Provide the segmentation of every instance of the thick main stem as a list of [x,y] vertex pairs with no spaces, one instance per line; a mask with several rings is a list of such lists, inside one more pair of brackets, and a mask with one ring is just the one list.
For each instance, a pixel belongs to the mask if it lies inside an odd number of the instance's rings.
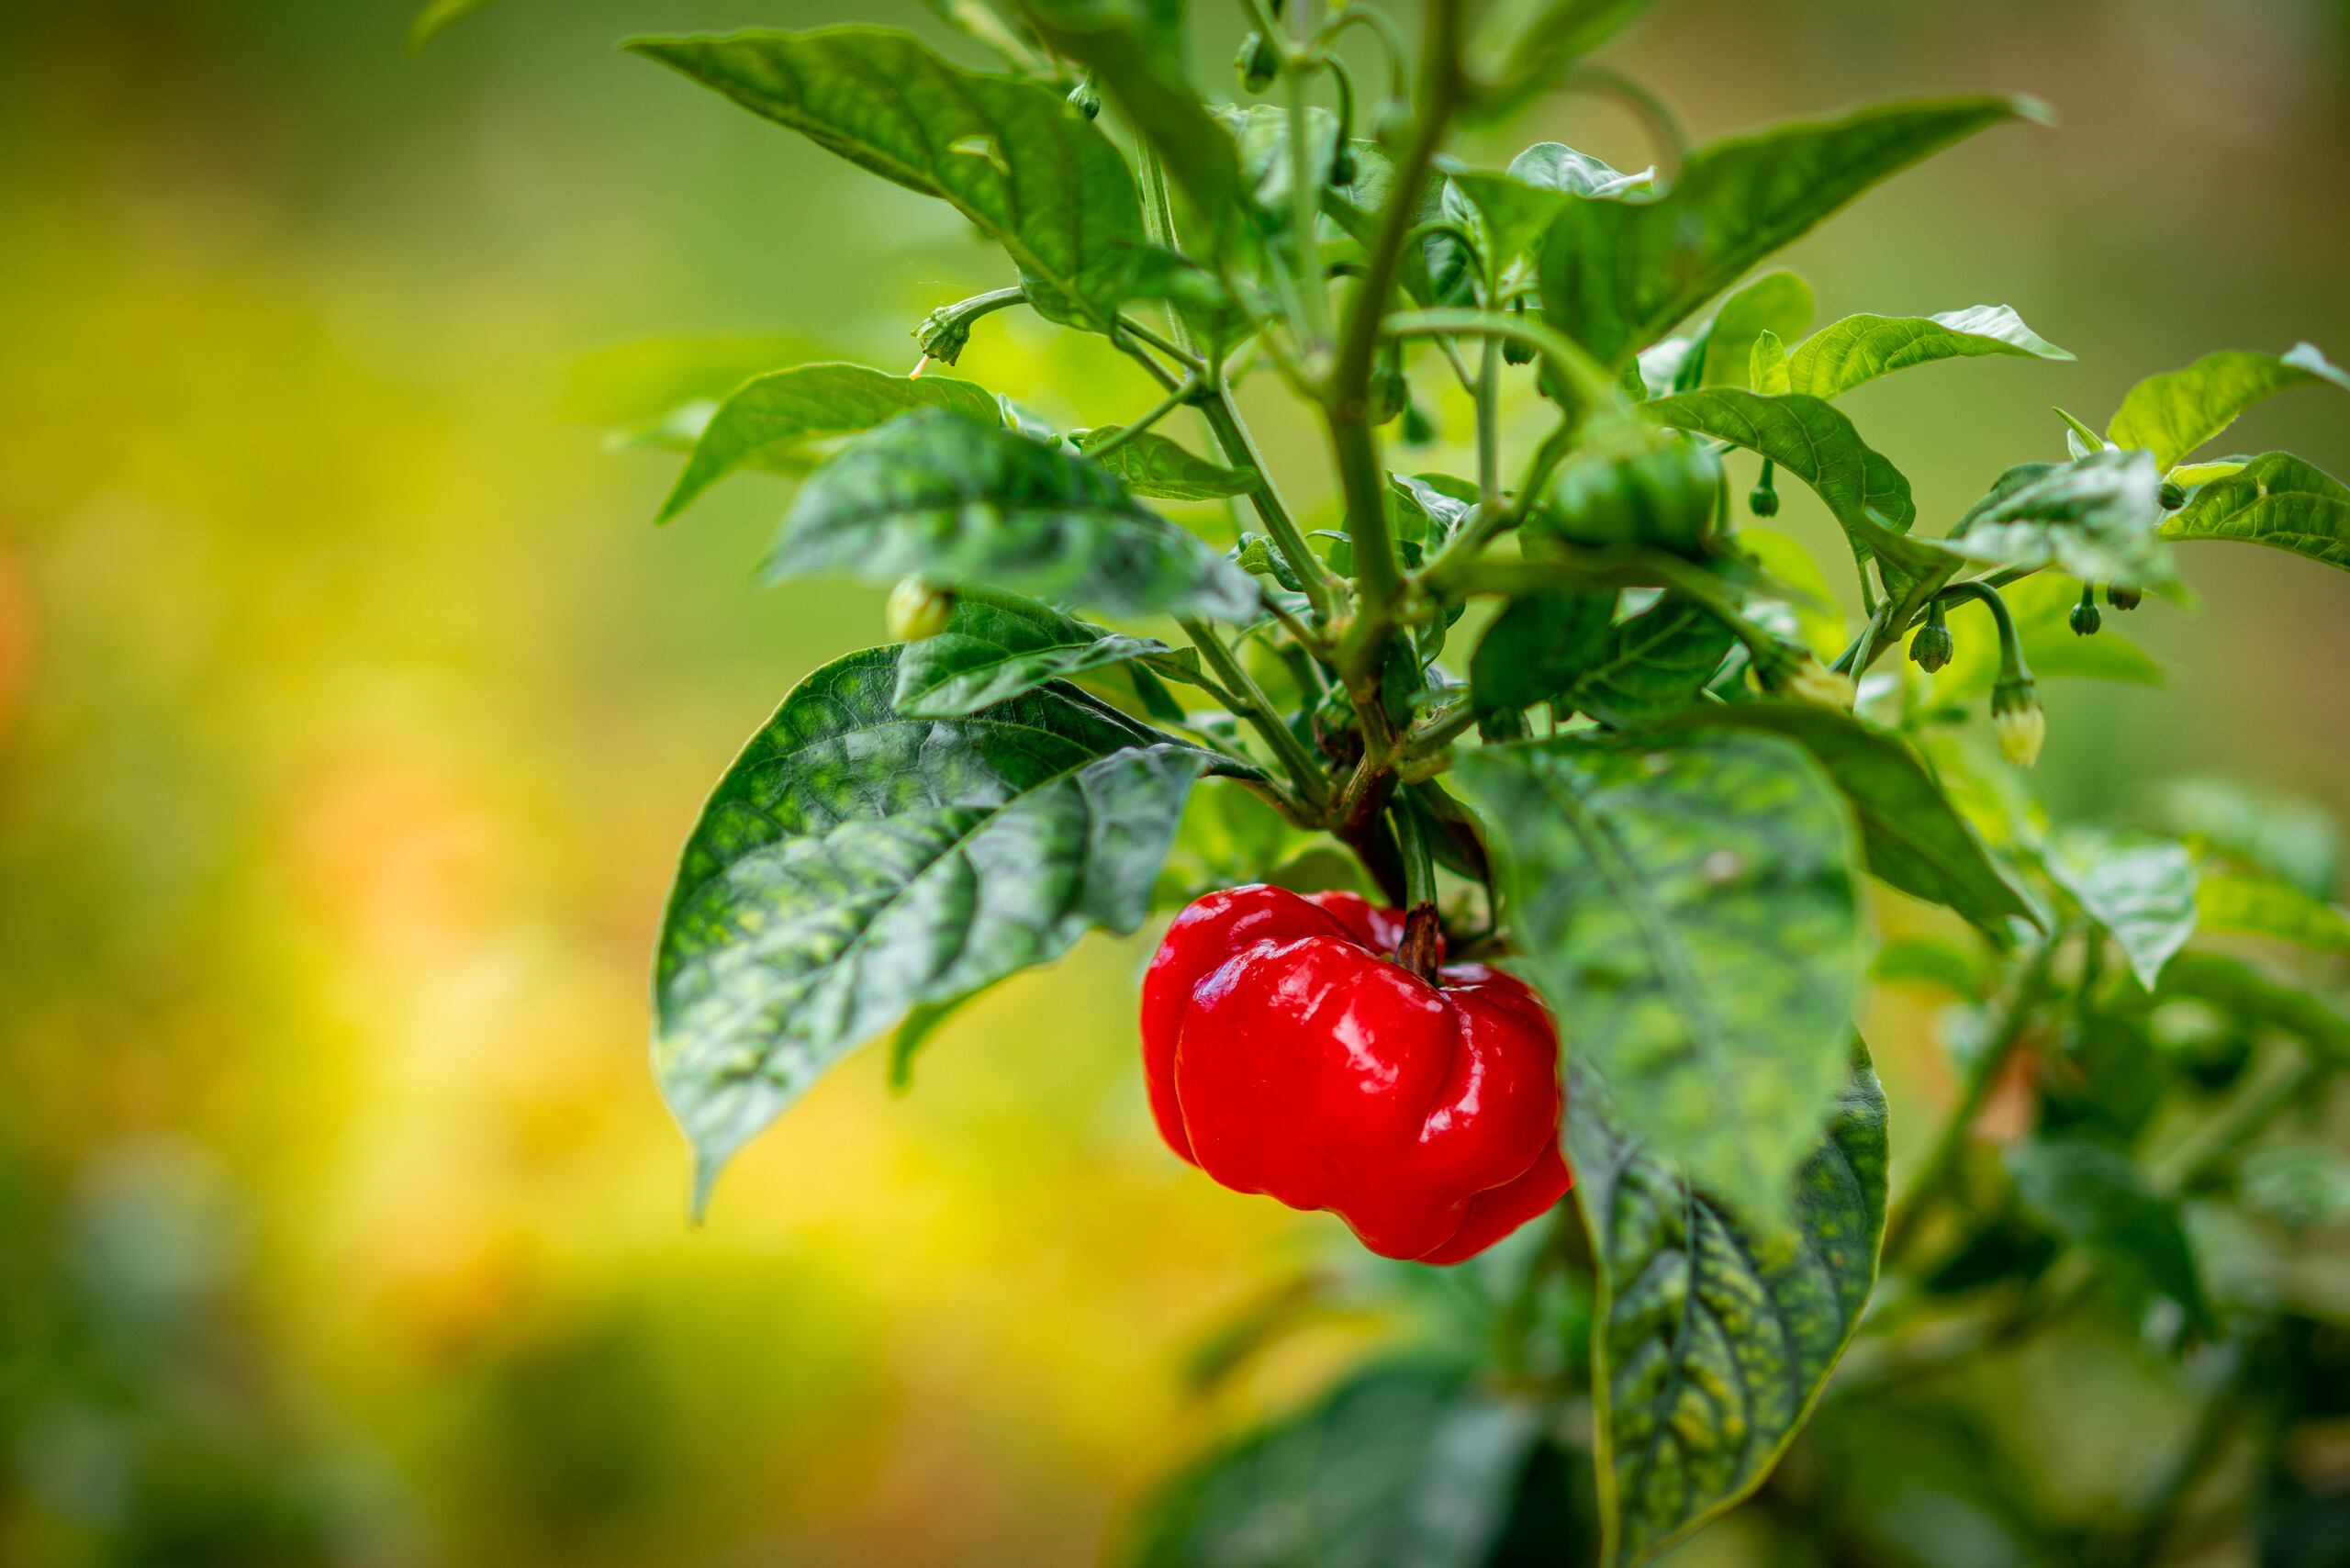
[[1441,925],[1437,905],[1436,868],[1426,828],[1417,807],[1406,794],[1398,796],[1391,812],[1402,853],[1405,900],[1404,931],[1397,956],[1400,964],[1423,980],[1434,983],[1438,974]]

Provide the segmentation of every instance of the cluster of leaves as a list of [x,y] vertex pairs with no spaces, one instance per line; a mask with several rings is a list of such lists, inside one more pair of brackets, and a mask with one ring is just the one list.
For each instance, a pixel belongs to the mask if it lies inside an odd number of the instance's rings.
[[[2141,383],[2101,432],[2066,416],[2071,450],[2010,468],[1940,537],[1839,400],[1880,376],[1944,360],[2068,357],[2003,306],[1814,322],[1811,289],[1774,253],[1881,180],[1975,133],[2041,116],[1993,95],[1889,105],[1685,149],[1657,110],[1662,167],[1625,174],[1556,142],[1476,170],[1443,151],[1538,91],[1602,80],[1577,63],[1643,7],[1639,0],[1428,0],[1416,51],[1374,6],[1244,0],[1238,103],[1211,103],[1184,66],[1182,0],[936,0],[997,67],[951,64],[911,34],[867,26],[640,39],[629,47],[894,183],[950,204],[1010,257],[1006,286],[941,307],[914,374],[803,364],[755,377],[655,437],[689,451],[664,518],[747,468],[803,476],[767,562],[770,577],[843,576],[892,587],[900,641],[811,675],[729,770],[686,847],[659,944],[655,1065],[709,1185],[721,1164],[848,1050],[896,1025],[899,1064],[960,1002],[1083,935],[1247,879],[1329,877],[1335,850],[1388,898],[1446,897],[1455,938],[1524,968],[1567,1024],[1578,1226],[1564,1222],[1478,1266],[1516,1277],[1442,1362],[1382,1368],[1173,1489],[1137,1547],[1153,1562],[1477,1562],[1588,1538],[1609,1563],[1641,1562],[1762,1486],[1829,1386],[1889,1256],[1908,1267],[1870,1316],[1871,1376],[1906,1379],[1940,1339],[2050,1319],[2105,1290],[2166,1304],[2171,1342],[2230,1346],[2244,1365],[2297,1318],[2219,1299],[2178,1215],[2210,1192],[2268,1209],[2341,1205],[2338,1163],[2318,1174],[2241,1151],[2343,1061],[2350,1024],[2199,933],[2350,954],[2319,868],[2231,797],[2184,792],[2135,837],[2052,833],[2016,771],[2040,750],[2041,674],[2143,678],[2097,605],[2180,593],[2174,544],[2247,540],[2350,567],[2350,488],[2286,454],[2198,455],[2255,401],[2299,386],[2350,385],[2311,348],[2229,353]],[[1905,942],[1874,958],[1879,976],[1948,988],[1961,1012],[1961,1102],[1900,1204],[1889,1204],[1885,1105],[1854,1020],[1871,977],[1873,879],[1959,917],[1968,941]],[[946,367],[1012,308],[1095,336],[1128,356],[1162,395],[1065,431]],[[1327,435],[1340,501],[1334,528],[1309,530],[1285,500],[1233,398],[1248,376],[1294,392]],[[1762,460],[1748,511],[1767,519],[1783,474],[1824,503],[1859,574],[1863,622],[1843,624],[1804,553],[1783,534],[1740,524],[1728,462]],[[1430,377],[1457,379],[1476,410],[1474,472],[1391,469],[1388,452],[1425,440]],[[2037,1131],[2003,1167],[1970,1139],[1975,1114],[2020,1062],[2041,1076]],[[1539,397],[1548,431],[1505,469],[1499,408]],[[1384,92],[1361,91],[1337,44],[1360,28],[1386,64]],[[1501,1384],[1460,1345],[1510,1343]],[[1587,1338],[1586,1354],[1525,1351],[1529,1336]],[[1964,727],[1987,701],[2003,762]]]

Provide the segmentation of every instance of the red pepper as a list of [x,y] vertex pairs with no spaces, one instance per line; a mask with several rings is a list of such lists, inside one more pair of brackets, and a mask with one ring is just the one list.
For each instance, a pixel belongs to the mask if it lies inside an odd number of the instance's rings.
[[1433,984],[1393,961],[1404,919],[1348,892],[1302,896],[1275,887],[1247,886],[1203,896],[1180,913],[1152,962],[1144,987],[1140,1026],[1152,1111],[1169,1147],[1225,1186],[1341,1216],[1372,1252],[1440,1264],[1464,1260],[1557,1204],[1573,1180],[1557,1147],[1561,1105],[1555,1027],[1538,996],[1516,978],[1472,963],[1443,968]]

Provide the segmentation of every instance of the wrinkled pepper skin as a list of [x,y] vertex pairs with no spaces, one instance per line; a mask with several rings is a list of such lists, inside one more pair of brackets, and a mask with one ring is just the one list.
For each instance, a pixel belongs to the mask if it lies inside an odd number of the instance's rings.
[[1572,1184],[1557,1143],[1561,1106],[1555,1028],[1540,1000],[1516,979],[1472,963],[1445,967],[1433,985],[1393,962],[1404,918],[1348,892],[1302,896],[1275,887],[1247,886],[1204,895],[1180,913],[1150,965],[1142,992],[1141,1037],[1152,1113],[1169,1148],[1225,1186],[1341,1216],[1372,1252],[1442,1265],[1468,1259],[1555,1204]]

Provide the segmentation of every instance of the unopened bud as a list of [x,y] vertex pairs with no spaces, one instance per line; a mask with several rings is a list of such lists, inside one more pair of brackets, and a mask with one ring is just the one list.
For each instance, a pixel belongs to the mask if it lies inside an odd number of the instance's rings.
[[2085,588],[2082,598],[2072,609],[2069,619],[2070,629],[2078,636],[2088,636],[2096,634],[2101,627],[2101,617],[2090,590]]
[[1067,102],[1079,110],[1087,119],[1091,120],[1099,117],[1102,105],[1102,95],[1091,75],[1082,79],[1067,95]]
[[1270,88],[1278,73],[1279,61],[1270,44],[1259,34],[1251,31],[1243,40],[1235,59],[1235,68],[1245,89],[1249,93],[1261,95]]
[[1910,645],[1908,657],[1929,674],[1938,672],[1948,665],[1954,653],[1954,639],[1947,625],[1938,618],[1931,620],[1916,633]]
[[1996,737],[2002,756],[2011,764],[2020,767],[2032,767],[2041,754],[2046,734],[2046,721],[2036,694],[2036,686],[2028,677],[2002,679],[1992,690],[1991,708]]
[[2165,511],[2176,511],[2185,506],[2188,497],[2186,487],[2174,480],[2164,480],[2159,492],[2159,503]]
[[2118,583],[2109,583],[2106,589],[2107,603],[2114,610],[2126,612],[2136,610],[2143,600],[2143,592],[2138,587]]
[[955,600],[951,591],[932,587],[916,577],[902,578],[890,592],[885,610],[885,627],[891,641],[913,643],[936,635],[946,627]]

